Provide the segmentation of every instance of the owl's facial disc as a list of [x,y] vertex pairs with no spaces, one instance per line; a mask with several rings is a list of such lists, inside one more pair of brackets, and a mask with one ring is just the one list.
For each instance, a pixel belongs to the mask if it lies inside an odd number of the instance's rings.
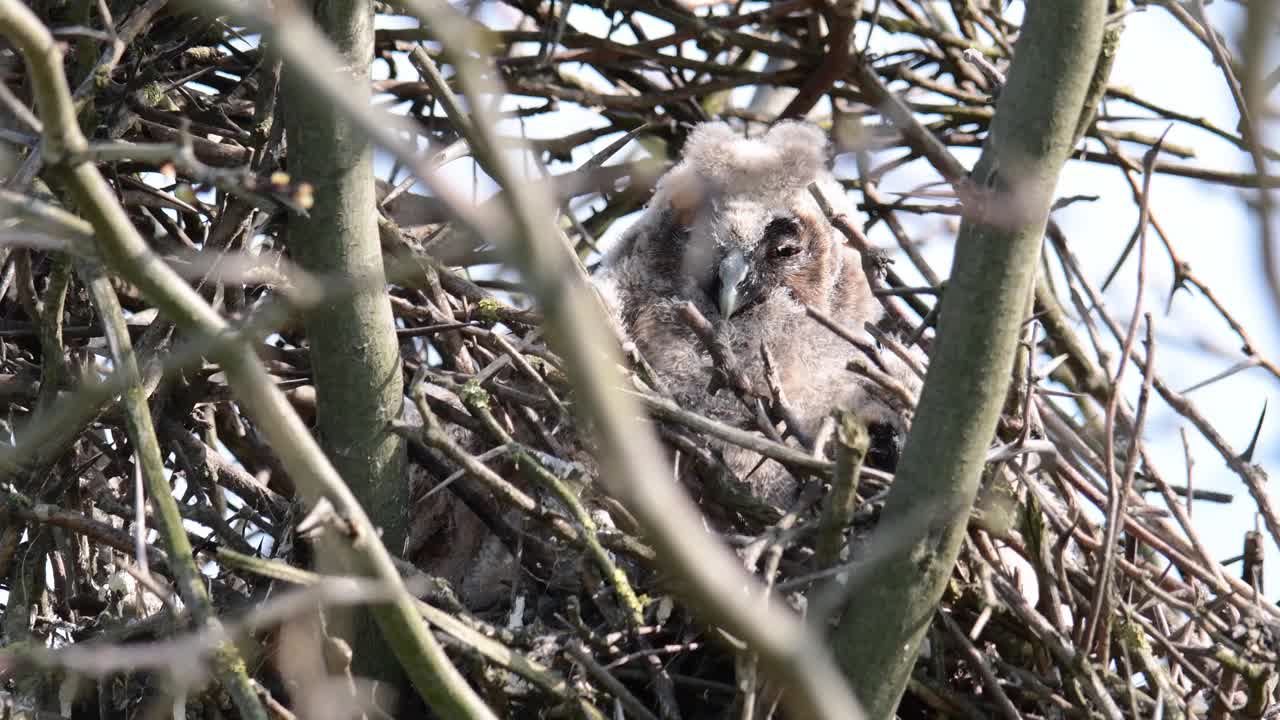
[[[780,283],[780,273],[789,267],[803,262],[800,221],[789,213],[774,216],[764,224],[755,226],[755,240],[746,247],[735,244],[720,247],[720,258],[708,293],[717,304],[722,319],[726,320],[763,300],[769,288]],[[740,231],[737,236],[748,234]]]

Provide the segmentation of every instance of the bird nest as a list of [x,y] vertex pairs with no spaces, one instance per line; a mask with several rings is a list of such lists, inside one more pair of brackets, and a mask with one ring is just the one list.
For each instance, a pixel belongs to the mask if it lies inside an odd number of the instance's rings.
[[[1147,360],[1136,410],[1078,395],[1071,399],[1098,412],[1091,425],[1060,406],[1052,379],[1100,372],[1088,357],[1057,354],[1063,309],[1045,302],[1041,323],[1028,324],[1020,367],[983,472],[983,484],[955,571],[934,617],[899,716],[1056,717],[1102,709],[1118,717],[1205,713],[1209,707],[1262,708],[1270,706],[1278,611],[1260,596],[1263,532],[1245,532],[1242,571],[1230,571],[1209,555],[1190,520],[1195,501],[1222,501],[1221,496],[1168,482],[1139,444],[1107,437],[1131,438],[1157,393],[1198,418],[1187,400],[1162,385]],[[419,371],[418,378],[436,389],[417,396],[424,429],[406,429],[426,487],[445,482],[512,554],[482,570],[502,588],[471,609],[458,600],[431,599],[504,645],[500,660],[488,645],[470,648],[504,671],[498,687],[515,714],[545,712],[549,696],[565,707],[585,696],[641,717],[657,717],[668,707],[696,717],[751,703],[766,711],[777,704],[781,690],[756,673],[749,653],[687,606],[634,519],[593,483],[593,463],[565,409],[574,403],[573,389],[556,356],[531,324],[512,333],[472,325],[465,344],[494,372]],[[806,444],[781,429],[778,439],[729,425],[672,402],[645,383],[643,364],[627,368],[655,429],[671,448],[670,470],[709,519],[705,534],[688,543],[725,543],[762,582],[771,598],[834,632],[843,603],[858,602],[871,566],[887,552],[872,539],[893,480],[891,472],[865,464],[869,438],[854,415],[836,412]],[[726,446],[737,446],[778,462],[798,481],[799,492],[786,507],[765,502],[718,457]],[[740,371],[710,350],[729,394]],[[848,357],[866,357],[867,345],[838,324],[833,328],[850,338]],[[1234,469],[1258,481],[1262,470],[1232,454]],[[754,398],[778,413],[785,405],[775,389]],[[881,298],[899,297],[882,275],[873,279]],[[476,300],[451,294],[455,309],[465,314]],[[461,579],[476,571],[481,553],[470,555]],[[900,528],[881,542],[902,541],[912,528]],[[465,426],[465,446],[450,429]]]

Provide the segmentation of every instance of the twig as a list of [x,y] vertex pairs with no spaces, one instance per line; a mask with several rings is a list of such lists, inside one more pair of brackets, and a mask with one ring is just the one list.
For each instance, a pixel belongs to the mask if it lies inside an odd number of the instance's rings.
[[838,559],[842,544],[843,532],[851,523],[856,506],[859,477],[869,444],[869,437],[865,429],[851,413],[843,412],[837,415],[835,464],[831,491],[825,502],[815,552],[815,565],[820,569],[831,565]]

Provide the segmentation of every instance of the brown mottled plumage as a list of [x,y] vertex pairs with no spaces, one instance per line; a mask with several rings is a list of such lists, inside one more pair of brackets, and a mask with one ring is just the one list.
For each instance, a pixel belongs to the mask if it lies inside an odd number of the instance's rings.
[[[826,168],[827,139],[815,126],[781,122],[761,138],[745,139],[724,123],[707,123],[692,131],[681,161],[662,179],[647,211],[606,256],[595,282],[625,331],[681,404],[727,423],[754,430],[754,420],[731,392],[708,393],[713,370],[710,356],[677,314],[680,307],[691,301],[715,327],[753,382],[765,388],[760,348],[763,342],[775,357],[783,387],[807,432],[815,430],[824,416],[837,407],[853,409],[865,423],[905,432],[905,415],[869,387],[869,381],[845,370],[853,348],[807,316],[805,305],[818,308],[854,331],[882,316],[881,306],[871,293],[858,256],[828,222],[807,187],[815,182],[839,213],[848,211],[843,189]],[[793,479],[772,461],[757,468],[760,456],[739,448],[725,447],[725,460],[740,478],[746,478],[758,498],[785,505],[796,488]],[[919,382],[905,374],[897,358],[885,357],[883,364],[915,390]]]

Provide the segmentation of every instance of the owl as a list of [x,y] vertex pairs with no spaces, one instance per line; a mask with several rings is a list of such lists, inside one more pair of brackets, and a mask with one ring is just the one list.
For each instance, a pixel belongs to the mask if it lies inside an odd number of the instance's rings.
[[[711,391],[715,367],[708,350],[680,316],[681,308],[691,302],[712,325],[717,340],[733,351],[740,369],[756,388],[766,388],[761,346],[768,348],[796,420],[810,434],[834,408],[852,409],[872,432],[874,457],[890,457],[893,449],[874,446],[898,442],[907,429],[906,413],[846,367],[856,349],[808,316],[806,306],[816,308],[856,332],[882,318],[882,307],[870,290],[858,252],[845,244],[808,190],[814,183],[838,213],[850,213],[843,189],[827,169],[827,141],[820,129],[804,123],[780,122],[760,138],[747,139],[718,121],[697,126],[686,140],[681,161],[660,180],[650,204],[636,223],[607,251],[595,273],[593,281],[619,325],[680,405],[743,429],[758,429],[756,416],[728,390]],[[798,486],[781,466],[740,447],[718,447],[728,465],[760,500],[786,507]],[[901,362],[885,353],[879,363],[915,391],[920,381]]]

